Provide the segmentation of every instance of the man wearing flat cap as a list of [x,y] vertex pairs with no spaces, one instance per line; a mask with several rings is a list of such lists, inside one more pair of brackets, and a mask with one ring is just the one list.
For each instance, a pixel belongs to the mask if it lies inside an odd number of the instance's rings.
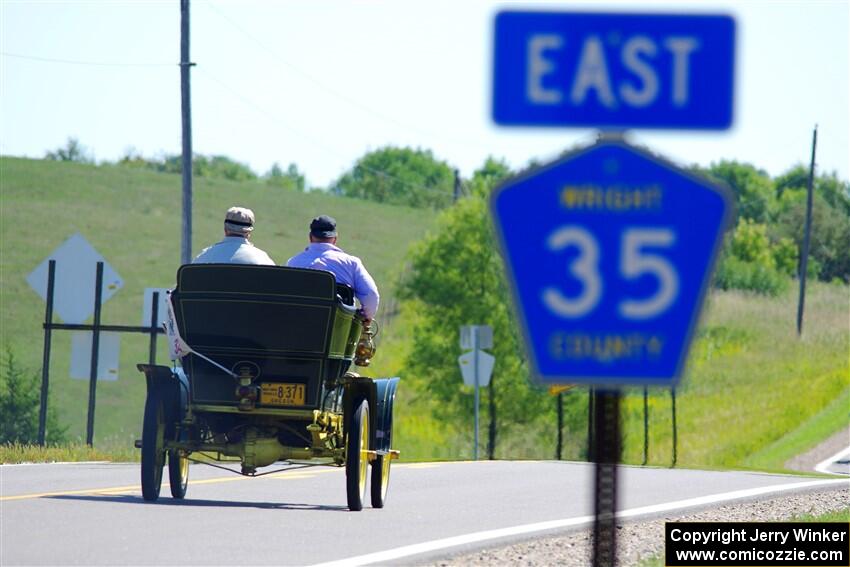
[[224,222],[224,239],[221,241],[206,248],[193,260],[192,264],[205,263],[230,263],[243,264],[276,265],[266,252],[254,246],[249,240],[254,227],[254,214],[252,210],[240,207],[232,207],[227,210]]
[[304,251],[289,259],[286,265],[290,267],[305,268],[329,271],[335,275],[336,282],[350,286],[361,305],[361,309],[366,320],[371,321],[375,315],[380,301],[377,286],[359,258],[348,254],[336,246],[338,236],[335,219],[326,215],[322,215],[313,219],[310,225],[309,239],[310,243]]

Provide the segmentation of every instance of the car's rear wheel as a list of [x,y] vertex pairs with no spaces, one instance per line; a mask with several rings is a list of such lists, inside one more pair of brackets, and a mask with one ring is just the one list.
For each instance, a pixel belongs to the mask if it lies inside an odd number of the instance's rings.
[[168,462],[170,489],[172,496],[177,499],[184,499],[187,490],[189,471],[189,461],[187,456],[183,456],[176,450],[170,450],[168,453]]
[[369,405],[367,400],[363,399],[356,404],[351,418],[346,447],[346,472],[347,500],[350,511],[361,511],[365,500],[367,484],[368,457],[370,433],[369,414]]
[[154,501],[159,497],[162,479],[162,473],[165,460],[165,428],[164,409],[161,396],[154,392],[149,392],[145,406],[143,422],[141,462],[141,473],[142,495],[145,501]]
[[373,508],[383,508],[385,504],[387,496],[390,472],[391,456],[387,453],[378,456],[371,464],[372,469],[371,474],[371,503]]

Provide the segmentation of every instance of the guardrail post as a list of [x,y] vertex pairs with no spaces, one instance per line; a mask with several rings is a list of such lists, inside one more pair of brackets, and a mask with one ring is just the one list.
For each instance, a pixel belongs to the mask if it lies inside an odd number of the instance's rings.
[[559,392],[556,397],[557,409],[557,424],[558,430],[557,435],[557,439],[556,460],[562,460],[563,436],[563,393]]
[[594,450],[594,439],[595,405],[594,401],[595,395],[595,389],[591,386],[588,390],[588,420],[587,443],[587,461],[592,463],[595,459]]
[[673,442],[672,453],[672,462],[671,467],[675,468],[677,464],[677,430],[676,407],[676,390],[674,386],[671,390],[672,410],[672,438]]
[[649,445],[648,430],[648,391],[647,387],[644,387],[643,392],[644,423],[644,438],[643,455],[642,466],[647,465],[648,461],[648,449]]

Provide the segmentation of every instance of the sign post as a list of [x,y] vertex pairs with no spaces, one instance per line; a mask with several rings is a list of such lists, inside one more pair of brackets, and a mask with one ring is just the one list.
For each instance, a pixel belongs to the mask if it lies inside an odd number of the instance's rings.
[[458,359],[464,383],[474,387],[474,443],[473,456],[474,460],[478,460],[479,454],[479,418],[480,398],[479,387],[488,386],[494,365],[495,359],[492,355],[479,349],[486,348],[492,348],[493,343],[492,327],[486,326],[471,325],[461,327],[461,348],[471,348],[472,350],[461,355]]
[[616,557],[617,464],[620,458],[619,388],[624,385],[674,385],[681,374],[722,237],[731,216],[730,192],[623,141],[622,130],[633,128],[725,130],[732,125],[735,63],[735,21],[727,15],[703,15],[519,11],[502,11],[495,18],[492,112],[495,123],[511,126],[591,126],[618,132],[500,186],[491,196],[491,210],[524,335],[533,376],[544,384],[587,384],[591,386],[590,453],[596,463],[595,492],[594,565],[614,565]]

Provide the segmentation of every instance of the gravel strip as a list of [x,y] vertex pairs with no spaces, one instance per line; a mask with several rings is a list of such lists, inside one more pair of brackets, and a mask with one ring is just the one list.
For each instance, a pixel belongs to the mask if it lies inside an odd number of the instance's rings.
[[[633,566],[650,557],[664,553],[664,525],[666,521],[782,521],[798,516],[812,514],[817,515],[850,507],[850,488],[836,487],[769,499],[745,501],[679,515],[666,515],[662,518],[645,521],[631,521],[618,524],[618,565]],[[450,557],[424,564],[436,567],[485,566],[571,566],[584,567],[591,564],[591,530],[584,530],[574,533],[531,540],[496,548],[492,548]]]

